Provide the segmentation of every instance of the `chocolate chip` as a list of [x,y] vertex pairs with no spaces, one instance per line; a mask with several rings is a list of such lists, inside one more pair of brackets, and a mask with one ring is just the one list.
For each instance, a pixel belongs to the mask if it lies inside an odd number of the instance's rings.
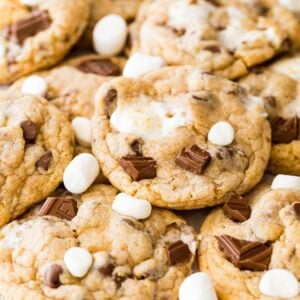
[[208,45],[204,47],[203,50],[209,51],[215,53],[220,53],[221,51],[220,47],[216,45]]
[[273,107],[271,108],[276,108],[277,104],[276,98],[273,96],[265,96],[264,99],[268,106]]
[[228,235],[224,235],[220,236],[217,236],[218,244],[220,251],[222,251],[226,259],[228,260],[235,266],[242,270],[262,271],[267,270],[271,259],[272,249],[270,245],[256,241],[256,242],[237,239]]
[[47,11],[37,10],[32,13],[30,17],[26,19],[18,21],[8,26],[4,30],[5,39],[6,38],[16,43],[21,44],[28,38],[35,35],[39,32],[45,30],[50,26],[51,22],[49,15]]
[[228,216],[232,221],[237,222],[243,222],[250,218],[251,212],[251,208],[248,204],[247,206],[247,201],[241,196],[237,194],[233,194],[225,203],[223,207],[223,210],[224,214]]
[[91,58],[81,59],[77,64],[76,62],[75,67],[84,73],[91,73],[103,76],[117,76],[121,74],[121,71],[118,65],[114,63],[109,59]]
[[289,143],[293,141],[298,139],[299,129],[300,124],[299,123],[299,119],[296,117],[288,119],[285,119],[281,117],[274,117],[274,118],[270,120],[271,125],[272,129],[272,142],[275,143]]
[[113,279],[115,282],[118,288],[122,285],[122,283],[128,278],[125,276],[123,276],[116,274],[113,276]]
[[38,134],[38,129],[34,122],[33,122],[29,120],[24,120],[20,125],[23,131],[23,136],[26,142],[31,143],[29,142],[34,142]]
[[300,221],[300,203],[295,203],[293,206],[296,217],[296,219]]
[[208,164],[210,162],[211,158],[210,154],[206,151],[201,149],[196,145],[195,144],[191,146],[182,150],[180,154],[176,157],[175,162],[177,165],[184,169],[192,172],[198,175],[200,175]]
[[46,201],[45,201],[38,214],[40,216],[50,215],[53,216],[63,219],[71,220],[76,216],[77,212],[77,203],[75,199],[71,197],[48,197]]
[[108,90],[106,95],[105,96],[104,101],[105,105],[105,109],[107,117],[110,117],[112,114],[115,108],[114,102],[117,97],[117,90],[116,90],[112,88]]
[[180,240],[172,244],[168,247],[168,256],[170,265],[175,265],[186,261],[190,259],[192,254],[191,253],[187,244],[184,243]]
[[143,179],[148,179],[155,178],[156,176],[156,162],[153,158],[149,157],[139,156],[125,156],[127,157],[122,157],[120,161],[120,165],[129,176],[135,181],[137,181]]
[[45,282],[48,287],[53,288],[57,288],[61,285],[59,277],[62,272],[63,274],[63,270],[61,266],[57,264],[53,264],[46,270],[45,275]]
[[235,156],[233,155],[235,154],[233,149],[226,147],[219,147],[216,153],[216,158],[220,160],[226,160],[231,159]]
[[113,272],[115,266],[111,263],[110,263],[106,266],[102,267],[98,269],[99,272],[105,276],[111,276]]
[[39,168],[40,168],[46,171],[49,169],[51,162],[51,161],[53,157],[51,150],[48,150],[40,157],[36,163],[36,167]]
[[136,156],[142,156],[142,149],[143,141],[141,139],[137,139],[133,141],[130,145],[131,149],[134,151]]

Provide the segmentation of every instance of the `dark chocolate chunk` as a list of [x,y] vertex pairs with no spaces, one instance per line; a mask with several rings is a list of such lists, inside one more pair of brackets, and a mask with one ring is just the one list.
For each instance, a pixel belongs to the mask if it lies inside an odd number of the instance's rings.
[[39,168],[40,168],[46,171],[49,169],[51,162],[51,161],[53,157],[51,150],[48,150],[40,157],[36,163],[36,167]]
[[51,24],[51,20],[47,11],[41,10],[37,10],[32,13],[30,17],[26,19],[18,21],[8,26],[4,30],[4,34],[7,39],[22,45],[26,39],[35,35],[39,32],[47,29]]
[[129,176],[135,181],[137,181],[143,179],[150,179],[156,177],[156,162],[153,158],[149,157],[139,156],[125,156],[127,157],[122,157],[120,161],[120,165]]
[[198,175],[200,175],[203,171],[210,161],[211,157],[209,153],[207,151],[200,149],[197,145],[193,145],[191,146],[183,149],[180,154],[176,157],[175,161],[177,165],[184,169],[192,172]]
[[76,62],[75,67],[84,73],[91,73],[103,76],[117,76],[121,74],[121,71],[118,65],[114,63],[109,59],[91,58],[81,59],[77,64]]
[[98,269],[99,272],[105,276],[111,276],[113,272],[115,266],[111,263],[109,263],[109,264],[105,266]]
[[29,120],[24,120],[20,125],[23,131],[23,136],[26,142],[31,143],[32,141],[33,143],[36,138],[38,134],[38,129],[34,122],[33,122]]
[[300,203],[295,203],[293,206],[296,217],[296,219],[300,221]]
[[171,244],[168,248],[168,256],[170,265],[173,265],[181,263],[186,261],[190,259],[192,254],[189,249],[188,245],[179,240],[173,244]]
[[53,264],[46,270],[45,275],[45,282],[48,287],[53,288],[58,288],[61,284],[59,277],[63,272],[63,270],[61,266],[57,264]]
[[270,120],[271,125],[272,129],[272,142],[275,143],[289,143],[299,138],[299,119],[296,117],[288,119],[285,119],[281,117],[274,117],[274,118]]
[[235,222],[243,222],[250,218],[251,212],[251,207],[248,205],[246,200],[241,196],[237,194],[233,194],[225,203],[223,207],[223,211],[225,215],[226,215],[232,220]]
[[270,245],[256,241],[250,241],[237,239],[228,235],[224,235],[220,236],[217,236],[218,244],[220,251],[222,251],[226,259],[228,260],[235,266],[242,270],[262,271],[267,270],[271,259],[272,249]]

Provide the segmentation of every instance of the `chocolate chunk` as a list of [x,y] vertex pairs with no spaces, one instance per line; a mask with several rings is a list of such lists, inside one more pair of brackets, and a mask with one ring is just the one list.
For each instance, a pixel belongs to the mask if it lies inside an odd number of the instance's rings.
[[113,277],[113,279],[115,282],[117,286],[117,288],[120,288],[122,284],[128,277],[119,275],[117,274],[116,273]]
[[221,51],[219,46],[215,45],[208,45],[204,47],[203,50],[209,51],[215,53],[220,53]]
[[234,149],[227,147],[219,147],[215,155],[218,160],[228,160],[233,158],[235,153],[234,150]]
[[269,122],[271,123],[272,131],[272,142],[275,143],[289,143],[293,141],[298,139],[299,129],[299,119],[296,117],[288,119],[285,119],[281,117],[275,117]]
[[45,275],[45,283],[48,287],[53,288],[57,288],[61,285],[59,277],[63,272],[63,270],[61,266],[57,264],[53,264],[46,270]]
[[273,96],[265,96],[264,99],[268,106],[274,108],[276,108],[277,104],[276,98]]
[[50,215],[53,216],[64,219],[71,220],[76,216],[77,212],[77,203],[75,199],[71,197],[48,197],[46,201],[44,203],[38,214],[40,216]]
[[113,89],[109,89],[104,99],[105,107],[105,109],[107,117],[110,117],[112,114],[115,108],[115,100],[117,97],[117,92],[116,90],[112,88]]
[[19,44],[23,44],[26,39],[35,35],[39,32],[47,29],[51,24],[51,20],[47,11],[37,10],[32,13],[30,17],[26,19],[18,21],[8,26],[4,30],[4,34],[6,38],[14,42]]
[[149,157],[139,156],[125,156],[127,157],[122,157],[120,161],[120,165],[128,175],[130,175],[133,180],[136,181],[143,179],[150,179],[156,177],[156,162],[153,158]]
[[23,131],[23,136],[25,140],[25,141],[29,143],[34,141],[36,138],[38,133],[38,129],[34,122],[33,122],[29,120],[25,120],[27,121],[23,121],[20,125]]
[[296,217],[296,219],[300,221],[300,203],[295,203],[293,206]]
[[243,222],[250,218],[251,212],[251,208],[248,204],[247,206],[247,201],[241,196],[237,194],[233,194],[225,203],[223,207],[223,210],[224,214],[228,216],[232,221],[237,222]]
[[168,256],[170,265],[173,265],[181,263],[190,259],[192,254],[189,249],[188,245],[187,245],[180,240],[176,242],[168,247]]
[[113,272],[115,266],[111,263],[110,263],[106,266],[102,267],[98,269],[99,272],[105,276],[111,276]]
[[130,144],[131,148],[135,153],[136,156],[142,156],[142,149],[143,141],[141,139],[137,139],[135,140]]
[[211,158],[210,154],[206,151],[201,149],[196,145],[192,145],[192,146],[183,149],[180,154],[176,157],[175,161],[177,165],[184,169],[192,172],[198,175],[200,175],[208,164],[210,162]]
[[46,151],[41,157],[40,157],[36,163],[36,167],[39,168],[41,168],[46,171],[49,169],[51,162],[53,156],[51,150]]
[[84,73],[91,73],[103,76],[117,76],[121,74],[121,70],[120,70],[119,66],[114,63],[109,59],[91,58],[86,58],[88,59],[83,59],[78,62],[75,66],[75,67]]
[[230,261],[234,265],[240,269],[243,270],[262,271],[267,270],[271,259],[272,247],[264,243],[256,241],[255,242],[251,241],[242,240],[234,238],[228,235],[223,235],[221,236],[217,236],[218,244],[219,248],[223,253],[226,259]]

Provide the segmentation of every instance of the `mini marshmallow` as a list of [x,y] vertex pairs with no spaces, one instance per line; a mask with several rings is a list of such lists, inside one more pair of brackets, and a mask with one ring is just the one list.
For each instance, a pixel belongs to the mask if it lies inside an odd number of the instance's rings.
[[235,135],[234,129],[230,123],[223,121],[217,123],[213,125],[209,131],[208,136],[208,141],[212,144],[221,146],[225,146],[229,145],[233,142]]
[[125,20],[120,15],[110,14],[101,19],[96,25],[93,32],[93,40],[94,48],[96,52],[105,56],[112,56],[117,54],[124,48],[127,36],[128,29],[127,28],[127,24]]
[[24,5],[30,6],[34,6],[38,5],[42,3],[42,0],[20,0],[20,3]]
[[300,189],[300,178],[299,176],[295,176],[279,174],[273,180],[271,187],[273,189]]
[[134,53],[128,60],[124,68],[123,75],[125,77],[129,77],[136,78],[144,74],[152,71],[157,70],[165,66],[166,64],[164,60],[160,57],[158,56],[154,56],[146,55],[138,53]]
[[84,117],[75,117],[72,121],[72,125],[75,135],[76,141],[82,146],[90,147],[91,145],[92,138],[91,135],[91,123],[89,119]]
[[37,75],[34,75],[30,76],[26,79],[25,80],[22,85],[21,90],[22,93],[27,94],[35,95],[37,96],[44,97],[46,93],[48,88],[47,83],[43,77]]
[[284,299],[297,297],[300,291],[299,284],[297,279],[292,273],[287,270],[283,269],[274,269],[266,272],[262,277],[259,284],[259,289],[262,294],[268,296],[274,297],[285,298]]
[[207,273],[201,272],[197,272],[187,277],[182,283],[179,289],[179,300],[216,300],[218,299],[215,291],[211,281]]
[[83,248],[77,247],[72,247],[67,250],[64,255],[64,262],[68,270],[74,277],[78,277],[81,278],[85,276],[92,264],[93,260],[92,256],[89,251]]
[[86,191],[90,187],[97,177],[99,173],[99,166],[96,158],[91,154],[87,153],[83,153],[76,156],[69,164],[66,168],[63,175],[63,180],[65,188],[70,192],[76,194],[80,194]]
[[144,200],[138,199],[129,195],[125,193],[121,193],[116,196],[112,205],[112,210],[113,210],[123,215],[135,218],[136,219],[144,219],[148,218],[151,214],[152,208],[151,204],[146,200]]

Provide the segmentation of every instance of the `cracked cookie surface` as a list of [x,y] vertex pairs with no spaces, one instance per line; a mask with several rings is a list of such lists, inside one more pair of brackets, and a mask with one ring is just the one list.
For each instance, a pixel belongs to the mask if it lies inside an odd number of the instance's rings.
[[0,92],[0,99],[0,199],[0,223],[2,225],[22,214],[27,208],[47,197],[58,186],[62,179],[64,169],[72,158],[73,152],[73,131],[67,119],[54,107],[48,104],[46,100],[36,97],[22,94],[15,92]]
[[46,0],[33,7],[22,5],[16,0],[0,0],[0,65],[1,70],[0,79],[0,83],[10,83],[23,76],[38,70],[52,66],[61,60],[80,37],[87,23],[89,14],[89,4],[88,0]]
[[194,65],[202,68],[203,70],[220,74],[228,78],[232,79],[245,75],[250,67],[262,63],[291,48],[298,47],[300,43],[299,34],[300,24],[295,16],[284,8],[269,1],[242,1],[234,0],[230,1],[176,0],[149,0],[142,5],[136,21],[132,27],[131,34],[133,52],[140,52],[145,54],[161,56],[169,65]]
[[[206,219],[201,229],[200,236],[201,240],[199,248],[199,267],[201,271],[208,272],[213,282],[220,299],[245,299],[249,300],[256,299],[275,299],[275,298],[262,295],[259,290],[259,282],[265,272],[261,271],[241,270],[225,258],[218,246],[216,236],[228,235],[238,239],[250,241],[258,241],[271,246],[272,250],[268,267],[269,270],[279,268],[289,270],[299,281],[300,277],[300,256],[299,249],[300,241],[299,236],[300,222],[293,206],[296,203],[300,203],[300,191],[291,189],[270,189],[272,178],[266,177],[254,190],[245,197],[252,209],[251,215],[249,219],[240,223],[235,222],[225,215],[222,208],[214,210]],[[292,299],[300,299],[300,296],[298,296]]]
[[[168,67],[145,75],[138,79],[120,78],[104,84],[100,89],[95,100],[96,110],[92,120],[92,150],[97,157],[104,174],[112,184],[122,191],[142,199],[146,199],[155,205],[180,209],[189,209],[215,205],[222,202],[226,193],[235,191],[241,195],[251,188],[261,179],[269,157],[270,145],[270,128],[265,118],[254,112],[246,111],[238,96],[239,86],[225,79],[205,73],[195,67]],[[219,146],[208,141],[208,134],[212,126],[221,121],[228,121],[236,133],[234,139],[229,146]]]
[[[38,207],[23,218],[13,222],[2,228],[0,232],[0,263],[1,269],[0,280],[1,294],[6,300],[33,299],[121,299],[125,300],[134,299],[177,299],[178,288],[183,279],[190,273],[196,248],[195,235],[193,229],[187,225],[183,219],[166,210],[154,208],[149,218],[140,222],[133,218],[124,216],[112,210],[111,206],[117,191],[112,186],[94,185],[86,193],[75,197],[78,208],[77,214],[70,221],[53,216],[37,216]],[[80,247],[86,249],[92,255],[93,263],[84,277],[78,278],[72,276],[64,262],[64,254],[71,247]],[[191,254],[179,263],[170,265],[168,255],[168,247],[179,241],[184,244]],[[56,279],[56,288],[50,287],[46,271],[54,265],[62,271]]]

